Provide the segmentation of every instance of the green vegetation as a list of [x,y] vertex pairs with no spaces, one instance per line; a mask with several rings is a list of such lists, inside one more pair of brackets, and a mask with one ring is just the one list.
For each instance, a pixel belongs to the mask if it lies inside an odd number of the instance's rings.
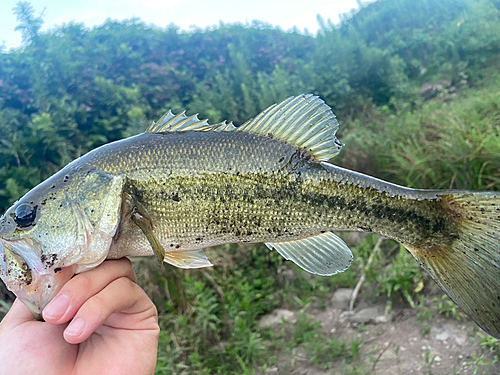
[[426,102],[417,110],[410,111],[406,110],[392,111],[386,106],[376,108],[372,113],[372,119],[368,124],[355,120],[347,124],[343,139],[349,148],[344,155],[344,164],[370,171],[392,181],[413,187],[424,188],[498,190],[500,185],[500,93],[497,88],[500,82],[500,78],[494,69],[486,69],[483,74],[488,71],[486,83],[478,90],[464,89],[457,98],[446,96],[437,101]]
[[491,372],[491,367],[500,361],[500,341],[495,339],[491,337],[486,336],[478,332],[477,335],[480,340],[479,345],[484,348],[488,350],[493,356],[493,360],[486,360],[484,353],[479,356],[475,353],[473,353],[473,361],[467,362],[467,365],[472,367],[473,371],[473,374],[487,374]]
[[[27,2],[18,3],[16,13],[25,44],[21,49],[0,53],[0,210],[69,161],[97,146],[142,131],[149,121],[156,119],[167,110],[197,112],[214,122],[226,119],[240,124],[269,105],[291,95],[312,92],[322,97],[334,110],[341,120],[343,141],[349,145],[344,158],[364,155],[367,146],[377,146],[377,168],[370,171],[377,175],[401,176],[396,167],[404,168],[405,182],[422,186],[442,186],[447,180],[435,181],[431,175],[441,176],[432,163],[444,153],[453,152],[438,168],[457,172],[456,183],[471,185],[472,172],[482,187],[492,188],[499,178],[494,161],[487,164],[481,159],[471,166],[462,163],[463,152],[486,158],[494,149],[495,116],[488,117],[480,126],[493,128],[483,150],[468,150],[467,142],[455,150],[444,144],[434,148],[423,164],[413,165],[413,158],[420,163],[425,143],[441,136],[448,138],[441,130],[453,126],[448,132],[466,139],[475,130],[461,121],[460,114],[467,116],[471,107],[477,112],[473,122],[495,112],[494,97],[476,98],[482,106],[455,107],[458,113],[452,117],[430,105],[424,105],[418,89],[422,83],[447,81],[449,91],[481,86],[483,81],[490,81],[497,65],[500,48],[500,3],[496,0],[444,0],[434,1],[388,0],[370,4],[355,14],[347,15],[339,27],[323,21],[318,37],[283,32],[258,22],[248,25],[232,25],[182,34],[173,24],[165,29],[149,27],[137,19],[120,22],[109,22],[90,31],[80,24],[70,23],[47,33],[40,33],[41,20]],[[483,145],[483,134],[477,131],[473,142]],[[389,149],[394,140],[399,144],[397,148]]]
[[[17,50],[0,51],[0,212],[7,208],[17,198],[73,159],[102,144],[141,132],[151,120],[159,118],[166,110],[198,112],[213,123],[226,119],[239,124],[284,97],[311,92],[322,97],[334,110],[341,122],[339,138],[347,145],[333,163],[413,187],[500,190],[500,0],[384,0],[367,5],[354,14],[345,15],[339,26],[323,20],[318,37],[282,32],[258,21],[248,25],[231,25],[188,33],[180,32],[173,24],[165,29],[149,27],[137,19],[107,23],[91,30],[73,22],[45,34],[39,31],[43,21],[26,1],[18,4],[16,11],[25,46]],[[325,279],[307,274],[262,245],[226,245],[207,253],[216,268],[184,271],[165,265],[162,272],[150,260],[135,260],[139,281],[159,308],[161,329],[157,374],[250,374],[263,372],[286,355],[291,369],[300,362],[353,374],[369,373],[360,362],[360,340],[337,340],[308,315],[310,310],[324,308],[332,293],[339,287],[354,287],[363,271],[366,279],[359,298],[369,300],[388,299],[387,310],[396,303],[417,308],[423,335],[431,332],[427,323],[436,311],[443,318],[460,318],[461,314],[447,298],[425,299],[425,288],[430,282],[407,252],[392,241],[384,241],[367,270],[365,266],[378,239],[373,234],[353,244],[354,264],[347,272]],[[275,328],[258,328],[258,318],[278,307],[300,310],[295,324],[284,322]],[[481,347],[498,358],[498,342],[482,336]],[[0,315],[8,311],[7,296],[0,289]],[[479,354],[470,365],[482,368],[486,363]],[[419,92],[423,84],[437,85],[430,94]],[[430,369],[435,359],[426,350],[425,365]]]
[[[262,363],[263,354],[270,352],[278,353],[285,351],[291,354],[296,347],[303,344],[310,362],[323,366],[339,358],[351,361],[359,356],[356,342],[351,343],[328,340],[319,328],[319,323],[312,320],[306,311],[310,304],[327,298],[331,291],[341,286],[352,286],[354,279],[351,271],[337,279],[316,277],[308,274],[291,264],[287,263],[275,252],[271,252],[264,246],[246,246],[240,244],[220,247],[210,255],[212,260],[219,253],[219,266],[212,269],[183,271],[167,265],[163,272],[152,262],[141,260],[136,266],[139,282],[153,298],[159,309],[162,330],[157,374],[178,374],[184,368],[187,373],[229,373],[243,370],[242,362],[247,367],[273,365],[273,356],[265,356],[271,361]],[[276,331],[269,329],[259,330],[257,323],[260,316],[279,306],[302,310],[298,315],[296,326],[284,324]]]

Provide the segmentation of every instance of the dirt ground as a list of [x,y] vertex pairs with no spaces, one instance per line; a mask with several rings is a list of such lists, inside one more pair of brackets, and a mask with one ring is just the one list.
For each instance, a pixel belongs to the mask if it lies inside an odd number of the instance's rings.
[[[321,329],[328,338],[333,338],[337,341],[346,340],[350,342],[354,340],[361,342],[359,349],[360,355],[359,360],[345,364],[340,359],[325,369],[311,363],[305,351],[299,346],[293,353],[283,352],[278,354],[276,364],[267,368],[265,372],[258,372],[259,375],[270,374],[316,375],[336,374],[349,375],[360,374],[395,375],[420,374],[438,375],[473,374],[496,375],[500,374],[500,362],[491,364],[495,356],[484,346],[480,346],[482,340],[478,333],[486,334],[471,321],[458,312],[459,320],[455,317],[445,317],[435,309],[427,309],[429,315],[424,319],[418,316],[423,311],[419,308],[410,308],[406,305],[393,305],[388,315],[385,315],[386,301],[380,298],[375,304],[361,298],[352,313],[347,311],[352,289],[337,290],[323,309],[313,305],[305,311],[311,318],[321,323]],[[279,309],[261,318],[260,324],[277,328],[281,324],[296,324],[299,311]],[[434,289],[426,292],[426,301],[442,294],[435,284]],[[9,301],[13,296],[0,285],[0,296]],[[5,314],[0,305],[0,319]]]
[[[311,364],[304,350],[299,349],[293,354],[279,354],[276,365],[267,368],[265,373],[306,375],[327,374],[365,374],[394,375],[421,374],[437,375],[454,374],[480,374],[491,375],[500,374],[500,363],[491,363],[495,357],[486,347],[478,345],[482,340],[477,332],[485,333],[467,318],[447,318],[435,311],[424,320],[418,318],[419,308],[412,309],[404,306],[393,306],[388,315],[383,314],[387,304],[383,300],[371,305],[363,300],[353,312],[349,313],[346,301],[334,297],[323,310],[312,306],[307,311],[310,316],[321,323],[321,328],[327,336],[338,341],[345,339],[349,341],[356,339],[362,342],[359,348],[360,359],[347,365],[339,360],[325,370]],[[298,311],[279,310],[264,318],[261,322],[272,317],[279,318],[273,322],[263,324],[295,324]],[[473,354],[482,359],[475,361]],[[345,290],[344,295],[349,294],[349,290]]]

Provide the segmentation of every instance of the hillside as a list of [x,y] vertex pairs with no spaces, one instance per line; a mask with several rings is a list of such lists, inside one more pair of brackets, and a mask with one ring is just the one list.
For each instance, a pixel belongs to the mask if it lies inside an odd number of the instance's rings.
[[[330,104],[340,121],[339,139],[347,145],[333,163],[404,185],[420,188],[500,190],[500,0],[383,0],[364,6],[359,12],[345,15],[338,26],[323,20],[318,36],[287,33],[258,22],[247,25],[232,25],[186,33],[172,25],[165,29],[148,26],[137,19],[105,24],[92,30],[73,22],[46,33],[39,33],[40,22],[28,2],[18,7],[25,42],[23,48],[0,52],[0,208],[2,212],[24,193],[75,158],[100,145],[138,133],[169,109],[197,113],[214,123],[227,119],[239,125],[268,106],[289,96],[312,92]],[[167,266],[161,271],[149,260],[134,260],[140,283],[159,308],[161,329],[157,374],[222,374],[285,373],[308,374],[428,373],[437,374],[499,373],[500,343],[482,334],[440,291],[406,251],[391,240],[379,241],[378,236],[344,235],[356,258],[350,270],[330,278],[312,277],[263,246],[229,245],[210,250],[211,269],[186,271]],[[354,312],[372,308],[372,316],[356,322],[346,305],[331,300],[338,288],[354,288],[363,274],[365,278]],[[281,308],[285,322],[263,327],[261,318]],[[0,315],[8,309],[12,297],[0,287]]]

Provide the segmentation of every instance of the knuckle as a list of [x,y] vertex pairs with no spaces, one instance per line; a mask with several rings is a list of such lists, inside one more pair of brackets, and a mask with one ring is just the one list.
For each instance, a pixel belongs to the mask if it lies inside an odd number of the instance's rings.
[[122,258],[121,257],[120,261],[125,263],[126,264],[130,267],[132,267],[132,263],[130,259],[126,257]]
[[92,278],[88,273],[84,272],[74,277],[76,278],[74,278],[78,283],[78,287],[80,290],[91,291],[95,288],[95,284]]
[[109,304],[109,302],[107,301],[99,295],[95,295],[87,301],[86,306],[89,310],[95,312],[102,311],[105,306]]
[[95,295],[84,303],[78,314],[85,317],[86,316],[91,317],[89,320],[96,322],[100,324],[104,321],[107,315],[109,315],[110,301],[105,300],[100,295]]
[[136,276],[130,259],[126,257],[115,260],[109,260],[103,263],[105,264],[109,267],[113,267],[117,275],[122,275],[127,277],[134,282],[136,282]]
[[127,276],[121,276],[113,281],[112,283],[114,288],[125,289],[125,288],[129,289],[135,285],[137,285],[131,281]]
[[155,304],[153,303],[151,303],[152,307],[151,305],[153,316],[154,317],[156,322],[158,321],[158,310]]

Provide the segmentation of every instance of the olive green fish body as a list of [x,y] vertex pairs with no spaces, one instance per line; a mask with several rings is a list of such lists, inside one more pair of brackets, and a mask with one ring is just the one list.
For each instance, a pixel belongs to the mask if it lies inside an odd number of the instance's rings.
[[[312,159],[298,148],[266,136],[243,133],[205,133],[189,131],[175,133],[155,134],[147,133],[104,147],[79,160],[81,164],[112,175],[124,176],[127,180],[125,190],[146,209],[155,225],[155,232],[168,251],[183,251],[232,242],[279,242],[307,237],[334,229],[376,232],[406,243],[419,243],[435,234],[449,235],[454,220],[440,211],[442,203],[435,193],[404,188]],[[121,250],[117,255],[141,255],[130,249],[129,235],[142,240],[140,247],[151,255],[151,247],[136,225],[127,225],[128,233],[121,233],[117,240]]]
[[160,263],[164,261],[184,269],[211,266],[202,249],[218,244],[239,242],[264,243],[307,271],[320,275],[332,275],[349,267],[353,257],[346,244],[330,231],[347,230],[373,232],[395,239],[406,247],[446,293],[485,330],[496,337],[500,337],[500,194],[492,192],[414,190],[395,185],[332,165],[326,162],[340,151],[342,145],[335,136],[338,125],[330,109],[319,98],[308,95],[289,99],[271,107],[238,128],[229,123],[211,125],[192,116],[174,115],[169,112],[143,134],[103,146],[76,160],[15,203],[0,219],[0,262],[0,275],[8,287],[18,295],[34,314],[38,314],[65,282],[58,273],[61,268],[71,267],[76,274],[95,267],[107,258],[118,258],[130,255],[155,255]]

